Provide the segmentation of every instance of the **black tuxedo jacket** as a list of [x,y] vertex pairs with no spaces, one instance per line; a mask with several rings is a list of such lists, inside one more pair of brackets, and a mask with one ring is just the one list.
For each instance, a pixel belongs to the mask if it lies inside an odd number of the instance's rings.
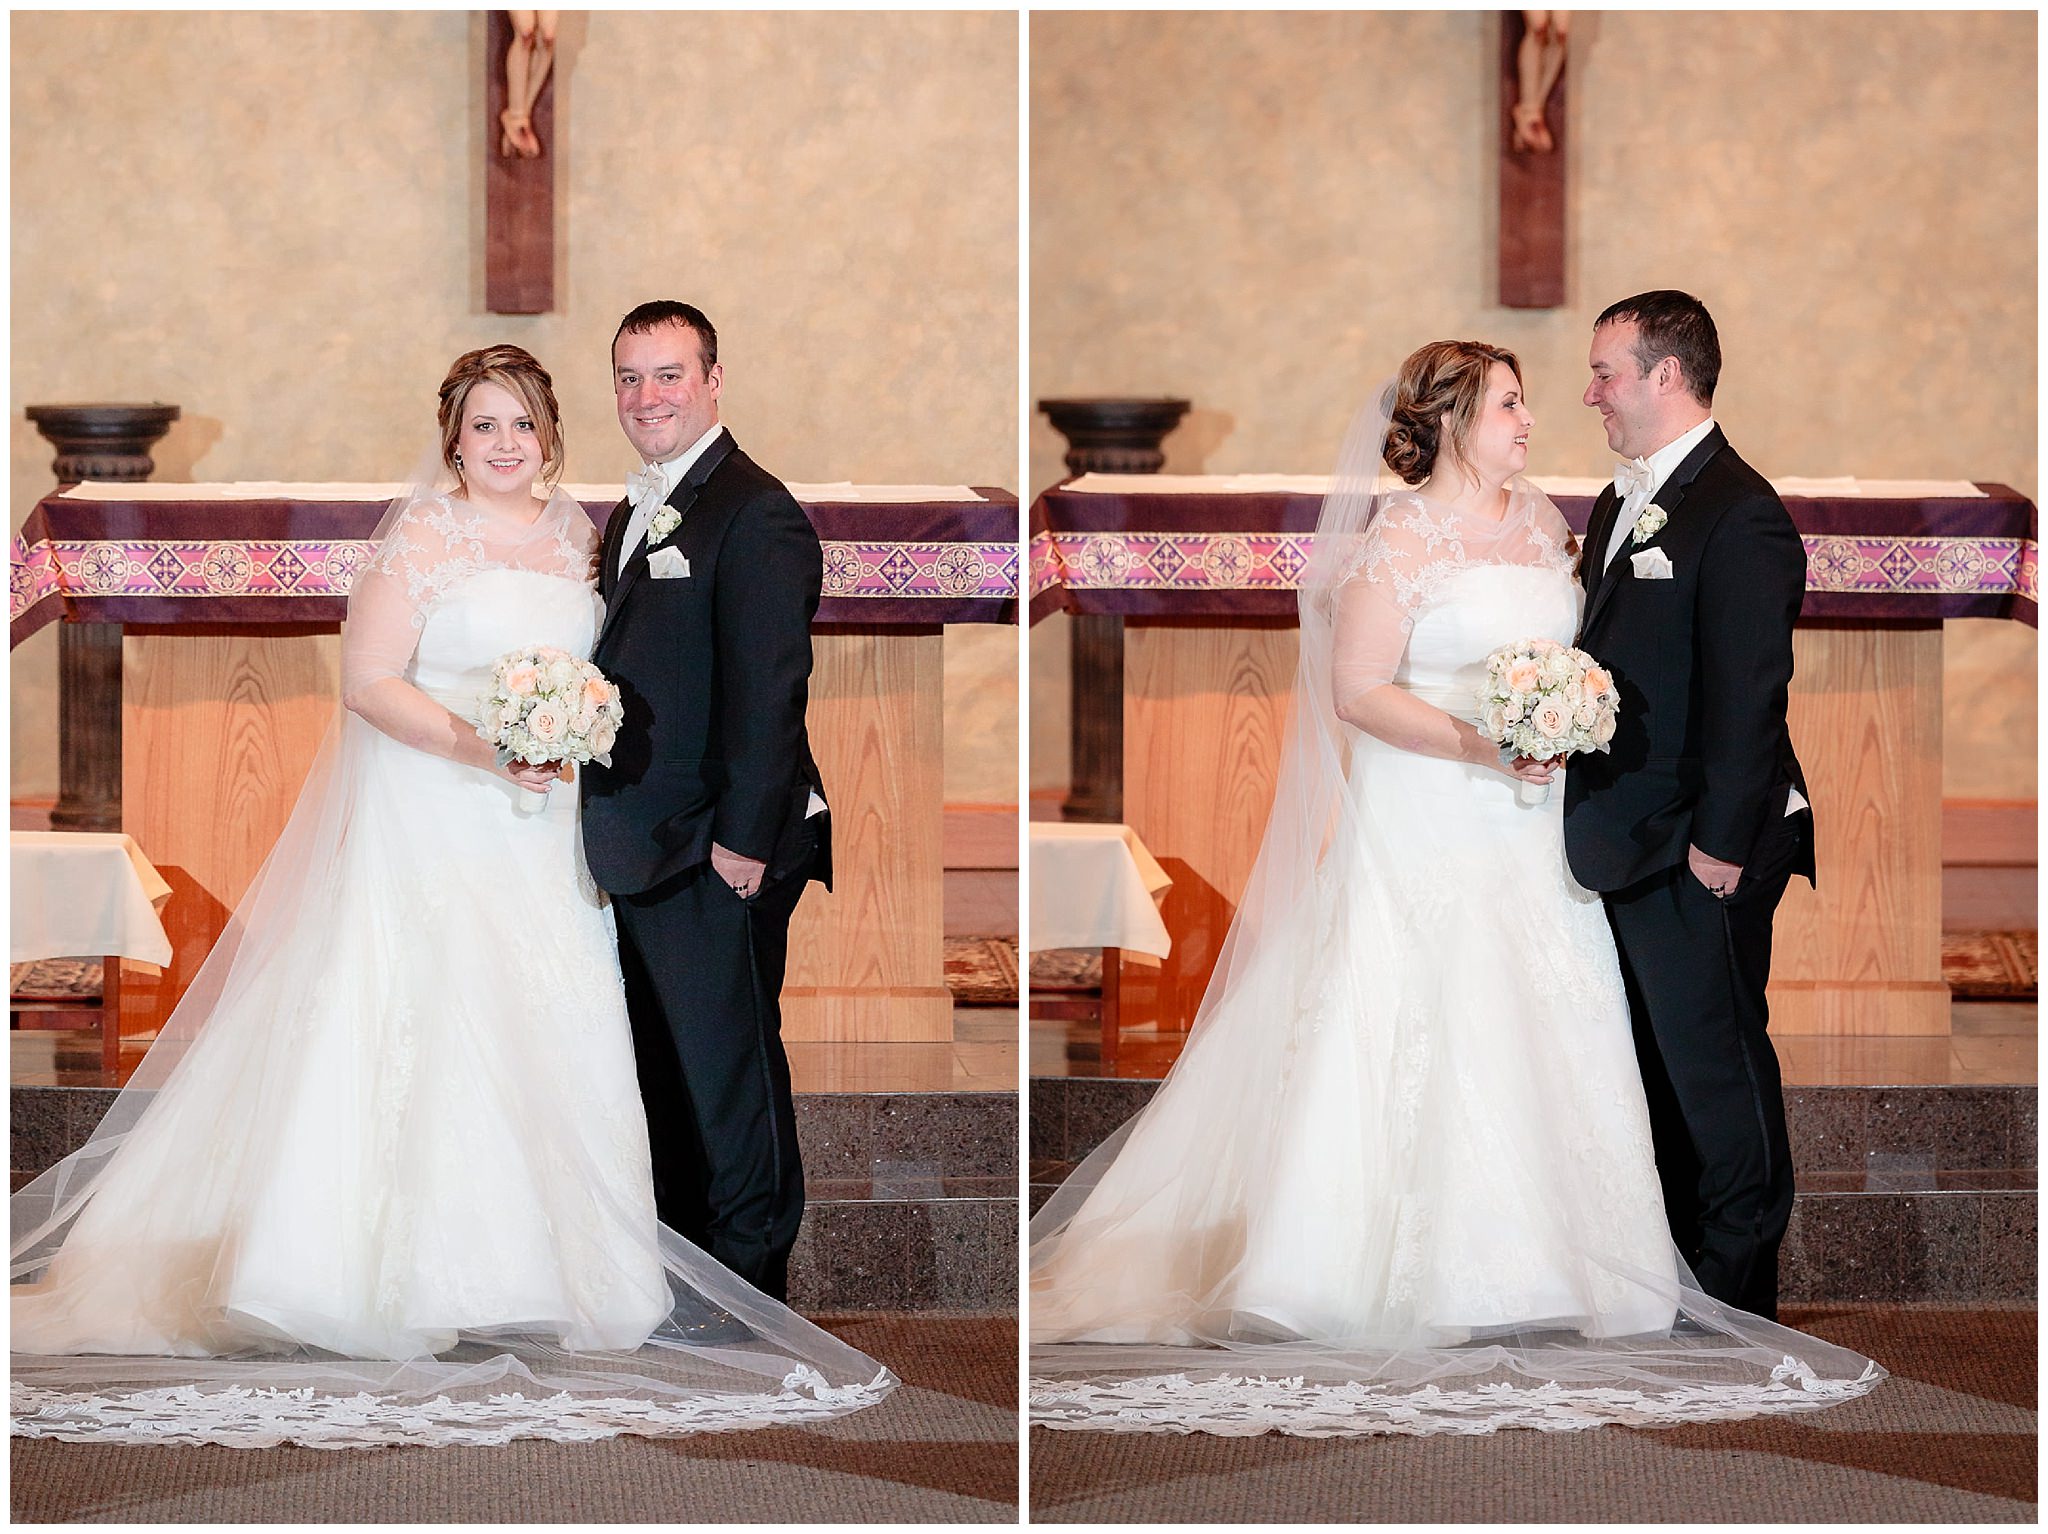
[[[1610,484],[1596,501],[1582,552],[1581,574],[1587,593],[1577,644],[1612,672],[1619,690],[1618,724],[1610,752],[1576,755],[1566,775],[1564,827],[1569,866],[1582,887],[1610,893],[1685,861],[1688,844],[1717,859],[1742,865],[1783,816],[1789,787],[1806,788],[1785,720],[1793,665],[1793,629],[1804,597],[1806,561],[1800,536],[1776,491],[1738,456],[1717,426],[1690,452],[1652,497],[1669,514],[1665,527],[1641,545],[1626,540],[1604,572],[1600,565],[1621,503]],[[1630,555],[1649,548],[1662,549],[1673,567],[1668,580],[1638,577]],[[1793,868],[1813,880],[1812,816],[1797,817],[1804,846]]]
[[637,894],[709,859],[712,843],[769,865],[765,883],[796,872],[830,883],[830,815],[805,816],[812,791],[825,798],[804,722],[812,662],[811,626],[822,592],[822,551],[808,518],[783,485],[739,450],[728,430],[693,465],[666,501],[683,519],[665,541],[688,561],[688,576],[658,579],[650,571],[651,531],[620,573],[613,573],[632,507],[624,500],[613,510],[602,544],[599,589],[607,610],[592,660],[621,690],[625,716],[607,767],[591,762],[584,771],[582,818],[586,859],[600,887],[617,894]]

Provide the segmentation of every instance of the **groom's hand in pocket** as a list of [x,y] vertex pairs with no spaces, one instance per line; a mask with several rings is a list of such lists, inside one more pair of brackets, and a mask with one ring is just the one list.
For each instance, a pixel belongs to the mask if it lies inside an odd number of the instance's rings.
[[711,851],[711,862],[715,873],[742,898],[749,897],[759,890],[765,871],[765,863],[736,854],[714,842]]
[[1688,866],[1693,876],[1711,893],[1723,899],[1733,893],[1741,877],[1742,865],[1722,861],[1709,856],[1695,846],[1688,846]]

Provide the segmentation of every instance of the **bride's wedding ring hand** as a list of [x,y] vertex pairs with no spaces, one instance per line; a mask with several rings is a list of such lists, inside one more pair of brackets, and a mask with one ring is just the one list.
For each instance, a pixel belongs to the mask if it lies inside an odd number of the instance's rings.
[[1538,759],[1522,756],[1511,758],[1506,769],[1510,775],[1521,781],[1541,785],[1547,785],[1562,762],[1560,758]]
[[530,763],[515,759],[504,766],[504,774],[521,787],[544,793],[550,790],[556,781],[566,779],[568,775],[564,763]]

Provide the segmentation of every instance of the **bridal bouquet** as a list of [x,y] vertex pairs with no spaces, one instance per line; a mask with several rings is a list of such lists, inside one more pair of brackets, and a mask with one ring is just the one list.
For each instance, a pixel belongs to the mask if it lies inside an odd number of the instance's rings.
[[[476,727],[478,735],[495,746],[500,766],[517,759],[531,763],[597,761],[606,766],[623,717],[623,704],[618,690],[596,666],[556,647],[537,646],[510,651],[494,663],[491,689],[481,700]],[[530,797],[545,804],[545,795],[536,793]]]
[[[1500,747],[1503,761],[1517,756],[1555,761],[1582,751],[1608,751],[1616,728],[1618,694],[1611,675],[1585,652],[1546,638],[1532,638],[1502,646],[1487,657],[1485,680],[1478,692],[1480,734]],[[1547,785],[1521,784],[1522,802],[1539,804],[1547,795]]]

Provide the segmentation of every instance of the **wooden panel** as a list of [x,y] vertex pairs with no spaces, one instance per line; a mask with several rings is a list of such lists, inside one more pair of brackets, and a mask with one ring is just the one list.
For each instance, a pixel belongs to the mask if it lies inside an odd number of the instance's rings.
[[131,1032],[159,1027],[218,936],[281,831],[334,712],[339,673],[339,635],[243,635],[180,630],[176,634],[132,633],[123,641],[123,824],[173,887],[162,913],[174,950],[172,963],[155,979],[133,976],[124,989],[124,1027]]
[[[791,1039],[951,1041],[953,1005],[944,983],[942,858],[943,685],[941,633],[892,631],[818,634],[810,719],[813,744],[833,802],[837,894],[809,890],[792,922],[784,1030]],[[179,632],[129,636],[124,649],[125,824],[174,888],[164,913],[175,956],[160,980],[132,977],[123,1002],[128,1032],[158,1027],[213,943],[281,830],[333,712],[339,683],[336,636],[253,637]]]
[[943,639],[934,631],[823,631],[815,637],[808,729],[834,813],[835,891],[812,887],[798,908],[790,930],[789,967],[783,996],[784,1036],[792,1040],[949,1040],[952,1036],[952,1001],[943,981]]
[[1195,1013],[1252,865],[1271,804],[1297,655],[1297,630],[1283,622],[1228,627],[1134,619],[1127,622],[1125,645],[1125,816],[1174,881],[1161,906],[1175,948],[1158,968],[1126,959],[1121,970],[1121,1005],[1126,1026],[1153,1023],[1168,1031],[1184,1029]]
[[[1947,1034],[1949,996],[1941,974],[1941,634],[1929,629],[1800,629],[1790,723],[1819,813],[1820,890],[1795,880],[1777,917],[1771,997],[1774,1033]],[[1282,624],[1233,627],[1134,621],[1126,627],[1126,816],[1176,882],[1163,907],[1176,952],[1161,969],[1126,959],[1121,970],[1125,1026],[1180,1030],[1192,1017],[1250,870],[1270,805],[1295,658],[1295,630]]]
[[1771,996],[1773,1033],[1874,1034],[1947,1034],[1949,995],[1941,972],[1941,629],[1932,625],[1908,628],[1802,628],[1796,633],[1790,724],[1816,807],[1820,865],[1817,891],[1795,880],[1776,920]]

